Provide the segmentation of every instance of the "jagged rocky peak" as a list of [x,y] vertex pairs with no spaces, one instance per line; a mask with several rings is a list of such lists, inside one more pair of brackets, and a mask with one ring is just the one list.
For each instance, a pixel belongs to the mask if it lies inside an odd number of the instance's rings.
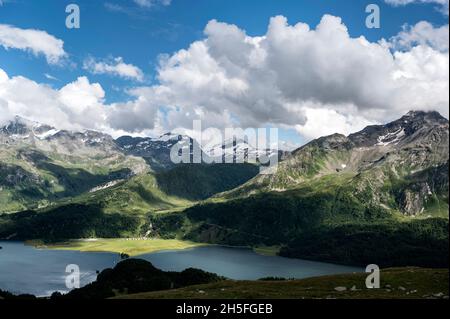
[[384,125],[369,126],[359,132],[352,134],[347,137],[341,134],[335,134],[316,139],[294,151],[288,158],[281,162],[276,173],[270,176],[262,176],[247,183],[242,188],[265,188],[278,191],[296,187],[306,180],[330,174],[343,173],[354,174],[358,177],[356,181],[361,183],[361,189],[366,189],[367,180],[378,182],[377,187],[383,187],[385,180],[393,176],[400,178],[407,178],[410,172],[419,172],[448,163],[449,122],[437,112],[429,112],[416,111],[410,112],[399,119]]
[[238,158],[246,158],[255,159],[262,156],[272,156],[278,154],[280,159],[284,157],[288,152],[271,148],[269,144],[258,147],[251,142],[244,138],[230,138],[216,144],[211,144],[203,145],[202,148],[203,150],[208,156],[215,157],[222,155],[223,160],[228,162],[236,160]]
[[309,152],[313,149],[319,149],[325,151],[338,151],[349,150],[354,147],[353,143],[349,138],[344,135],[336,133],[328,136],[321,137],[312,141],[305,145],[292,152],[292,155],[297,156],[295,155],[301,154],[305,152]]
[[7,135],[25,135],[33,133],[34,134],[43,134],[55,128],[36,122],[28,120],[19,116],[15,116],[15,117],[0,128],[0,132]]
[[191,150],[196,141],[186,136],[172,133],[167,133],[157,138],[147,137],[142,137],[122,136],[115,140],[116,145],[126,154],[144,158],[148,165],[155,171],[163,171],[171,168],[175,165],[171,160],[170,153],[173,146],[180,141],[183,141],[183,148]]
[[448,120],[435,111],[428,112],[422,111],[411,111],[397,120],[384,125],[377,125],[369,126],[359,132],[349,135],[349,139],[358,147],[385,146],[398,144],[419,132],[427,132],[431,129],[438,128],[448,128]]
[[418,111],[411,111],[397,121],[392,122],[401,127],[405,130],[405,134],[408,136],[413,134],[421,129],[435,127],[448,126],[448,120],[435,111],[430,112]]
[[317,145],[327,150],[333,150],[348,149],[352,148],[353,145],[350,139],[345,136],[341,134],[334,134],[328,136],[322,137],[316,140]]
[[26,122],[22,120],[23,119],[17,116],[14,119],[4,125],[0,130],[3,134],[14,135],[22,135],[27,134],[30,130]]
[[443,124],[448,123],[448,120],[439,113],[440,112],[434,111],[410,111],[404,116],[398,121],[402,121],[409,120],[416,122],[429,123],[439,123]]
[[176,134],[171,133],[167,133],[157,138],[145,137],[141,137],[123,136],[116,139],[116,142],[120,147],[129,152],[144,152],[157,150],[168,149],[172,146],[179,141],[184,140],[190,140],[188,137]]
[[179,141],[183,139],[187,139],[189,137],[183,135],[175,134],[169,132],[169,133],[164,134],[158,138],[153,140],[165,142],[170,141]]
[[78,132],[57,129],[49,125],[29,120],[19,116],[16,116],[2,127],[0,127],[0,133],[8,137],[13,139],[17,137],[22,139],[35,138],[39,140],[48,140],[69,139],[76,140],[78,139],[89,144],[107,142],[113,141],[112,137],[106,134],[100,132],[89,130],[85,130]]
[[31,139],[36,138],[42,140],[54,135],[60,131],[51,126],[34,121],[29,120],[19,116],[15,116],[15,117],[0,128],[0,133],[10,139]]

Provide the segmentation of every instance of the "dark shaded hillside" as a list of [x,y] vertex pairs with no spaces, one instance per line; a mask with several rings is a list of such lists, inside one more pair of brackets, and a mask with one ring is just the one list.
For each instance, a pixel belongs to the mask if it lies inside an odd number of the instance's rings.
[[[38,210],[30,210],[17,213],[0,215],[0,238],[5,238],[25,240],[40,239],[52,241],[62,239],[86,238],[95,237],[111,238],[131,236],[141,236],[149,230],[147,220],[152,213],[159,210],[175,209],[179,205],[188,205],[190,202],[169,195],[173,195],[182,198],[203,198],[244,182],[258,172],[258,167],[253,165],[242,165],[184,166],[158,175],[148,174],[142,174],[107,188],[91,193],[86,193],[69,200],[62,200],[58,207]],[[28,176],[24,175],[23,180],[29,180]],[[147,227],[144,231],[140,226]],[[72,182],[77,182],[76,177]]]
[[293,258],[300,258],[364,266],[370,264],[376,264],[381,267],[390,267],[410,265],[428,267],[449,267],[449,245],[448,220],[440,219],[429,219],[400,223],[390,222],[371,224],[348,224],[331,227],[322,227],[300,235],[281,250],[280,255]]
[[96,281],[82,288],[73,290],[68,294],[63,296],[57,293],[52,295],[52,299],[103,299],[123,294],[130,294],[134,293],[175,289],[188,286],[217,282],[224,279],[220,276],[200,270],[191,268],[180,272],[166,272],[156,268],[148,261],[137,259],[129,259],[119,263],[112,269],[104,269],[98,276]]
[[449,254],[448,249],[448,218],[434,218],[411,220],[400,218],[382,207],[368,205],[359,201],[343,188],[339,189],[335,192],[331,189],[318,191],[306,188],[280,193],[267,193],[225,202],[201,204],[190,208],[181,213],[152,217],[152,223],[161,236],[169,238],[179,236],[195,241],[219,244],[244,246],[277,245],[282,246],[281,255],[291,257],[357,265],[377,264],[384,267],[401,266],[447,267]]
[[313,187],[307,186],[298,189],[282,192],[263,193],[244,198],[216,203],[203,203],[187,209],[184,213],[189,220],[198,227],[188,235],[194,239],[202,241],[240,245],[277,244],[286,243],[293,238],[311,229],[327,224],[358,223],[394,219],[389,211],[380,207],[368,205],[357,198],[351,193],[351,188],[341,187],[324,186],[319,183]]
[[107,238],[122,237],[125,235],[133,235],[139,229],[140,221],[137,217],[120,214],[104,214],[101,206],[91,205],[83,205],[73,204],[60,207],[44,212],[27,211],[13,214],[0,215],[0,238],[5,238],[17,240],[22,240],[41,239],[49,241],[56,241],[61,239],[80,238],[96,238],[94,237]]
[[259,167],[251,164],[181,164],[168,171],[163,172],[156,175],[159,187],[168,194],[192,200],[202,200],[210,197],[218,193],[230,190],[248,181],[259,173]]

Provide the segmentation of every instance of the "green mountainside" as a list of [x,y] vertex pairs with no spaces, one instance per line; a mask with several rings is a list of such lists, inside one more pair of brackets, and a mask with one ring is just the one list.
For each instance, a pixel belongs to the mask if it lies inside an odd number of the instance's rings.
[[[7,125],[0,129],[0,213],[16,212],[28,209],[43,210],[69,203],[100,204],[105,210],[125,213],[134,212],[144,213],[181,207],[193,200],[205,199],[217,193],[233,189],[255,176],[259,171],[255,165],[210,165],[166,164],[170,169],[153,171],[153,167],[148,164],[149,152],[147,143],[145,157],[136,156],[128,153],[138,153],[136,149],[142,142],[135,144],[134,152],[124,150],[119,142],[114,141],[110,136],[96,132],[88,131],[82,133],[57,130],[51,127],[17,117]],[[160,153],[159,160],[171,161],[167,154],[174,141],[168,138],[152,141],[155,147],[150,154],[155,157]],[[125,138],[118,141],[127,141],[133,138]],[[193,182],[197,187],[191,187]]]
[[233,189],[237,187],[251,179],[259,173],[259,167],[255,165],[251,164],[180,164],[173,169],[160,173],[156,175],[159,187],[166,193],[172,195],[193,200],[204,200],[216,194]]
[[[337,134],[315,140],[294,152],[291,156],[280,164],[275,174],[258,176],[234,190],[217,195],[210,199],[171,216],[162,216],[157,222],[161,230],[169,236],[183,236],[187,239],[219,244],[242,245],[282,245],[281,255],[356,264],[377,263],[384,266],[414,265],[429,266],[448,266],[448,140],[449,132],[448,121],[437,113],[411,112],[398,120],[383,126],[373,126],[347,137]],[[173,226],[175,219],[178,225],[184,225],[183,232]]]
[[317,184],[317,181],[326,176],[330,179],[338,179],[339,183],[325,183],[325,187],[340,188],[356,199],[370,205],[375,205],[398,211],[406,215],[418,215],[438,201],[443,212],[448,212],[448,183],[449,139],[449,125],[447,120],[435,112],[411,112],[400,119],[383,126],[372,126],[347,137],[337,134],[317,139],[297,150],[286,160],[280,164],[274,175],[261,175],[233,191],[220,195],[227,199],[246,197],[256,193],[280,192],[301,187]]
[[60,199],[69,198],[92,191],[103,186],[113,184],[139,174],[145,173],[148,169],[143,159],[130,156],[125,156],[115,144],[113,139],[107,135],[90,131],[79,133],[58,130],[41,124],[28,121],[21,118],[17,118],[6,126],[0,129],[0,213],[43,208]]

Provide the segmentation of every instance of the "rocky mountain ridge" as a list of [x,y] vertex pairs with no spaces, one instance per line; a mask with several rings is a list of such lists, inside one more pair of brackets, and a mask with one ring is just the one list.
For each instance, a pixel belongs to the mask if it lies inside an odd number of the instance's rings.
[[[418,215],[424,210],[428,200],[434,197],[449,198],[445,194],[448,189],[448,180],[443,177],[448,168],[449,154],[449,121],[435,112],[417,112],[410,112],[398,120],[384,125],[370,126],[359,132],[347,136],[335,134],[317,139],[296,150],[284,161],[280,163],[277,172],[273,175],[257,177],[233,191],[219,195],[228,198],[243,197],[262,192],[273,191],[281,192],[298,187],[305,183],[327,176],[333,176],[337,179],[342,179],[353,186],[355,196],[367,202],[399,210],[408,215]],[[433,180],[433,176],[440,176],[439,181]]]

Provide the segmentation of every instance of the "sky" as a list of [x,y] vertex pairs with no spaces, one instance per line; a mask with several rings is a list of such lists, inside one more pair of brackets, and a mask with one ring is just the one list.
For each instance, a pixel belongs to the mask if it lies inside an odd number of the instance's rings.
[[[156,136],[169,131],[183,131],[189,135],[194,120],[202,120],[203,128],[253,127],[278,127],[280,139],[291,147],[321,136],[336,133],[349,134],[371,124],[385,123],[401,116],[410,110],[437,110],[448,119],[449,105],[448,0],[282,0],[69,0],[0,0],[0,123],[17,115],[65,129],[92,129],[107,132],[116,137],[125,134]],[[66,27],[66,7],[76,3],[80,9],[80,28],[70,29]],[[369,4],[377,4],[380,10],[380,28],[368,28],[366,8]]]

